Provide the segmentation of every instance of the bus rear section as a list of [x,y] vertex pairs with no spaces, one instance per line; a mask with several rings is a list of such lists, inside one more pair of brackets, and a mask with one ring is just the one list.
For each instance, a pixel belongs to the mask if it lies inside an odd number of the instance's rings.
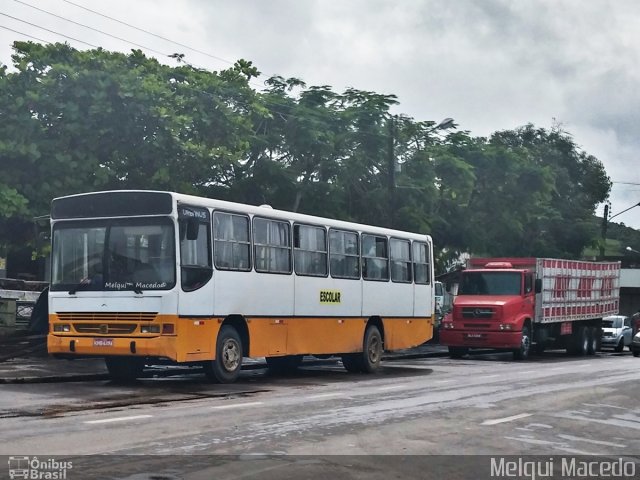
[[435,311],[431,238],[425,236],[256,207],[166,192],[122,191],[78,195],[54,200],[52,208],[52,281],[49,296],[49,353],[58,357],[103,356],[113,379],[128,380],[141,376],[144,366],[167,362],[203,366],[210,377],[218,382],[233,382],[240,372],[243,357],[265,357],[269,368],[281,371],[298,367],[304,355],[339,355],[348,371],[372,372],[378,369],[383,351],[414,347],[432,338]]

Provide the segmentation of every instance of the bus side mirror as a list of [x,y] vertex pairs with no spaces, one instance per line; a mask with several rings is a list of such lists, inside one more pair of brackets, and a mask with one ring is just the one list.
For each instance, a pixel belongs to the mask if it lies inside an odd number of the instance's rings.
[[535,293],[537,294],[542,292],[542,279],[536,279],[535,282]]

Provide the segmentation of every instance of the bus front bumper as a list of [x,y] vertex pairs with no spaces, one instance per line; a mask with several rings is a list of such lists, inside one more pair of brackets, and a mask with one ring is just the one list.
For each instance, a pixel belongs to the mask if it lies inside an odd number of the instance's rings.
[[147,338],[126,337],[128,338],[109,337],[61,336],[50,334],[47,337],[47,346],[49,355],[66,357],[81,356],[136,356],[165,358],[175,361],[179,361],[177,352],[175,336],[162,336]]

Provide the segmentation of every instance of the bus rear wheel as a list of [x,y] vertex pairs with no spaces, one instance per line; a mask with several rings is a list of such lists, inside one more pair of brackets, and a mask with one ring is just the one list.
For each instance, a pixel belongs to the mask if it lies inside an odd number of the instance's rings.
[[373,373],[379,369],[383,351],[383,344],[382,337],[378,328],[372,325],[366,329],[363,344],[363,353],[361,358],[362,370],[365,373]]
[[363,352],[344,354],[341,357],[343,365],[347,371],[351,372],[374,373],[379,369],[383,351],[383,344],[382,337],[379,330],[376,326],[370,326],[366,329],[363,341]]
[[219,331],[216,343],[216,360],[205,363],[205,373],[208,378],[219,383],[233,383],[238,377],[242,366],[243,352],[242,343],[239,335],[236,329],[229,325],[223,325]]
[[105,363],[111,380],[118,383],[129,383],[134,381],[143,374],[144,364],[142,359],[135,357],[105,357]]

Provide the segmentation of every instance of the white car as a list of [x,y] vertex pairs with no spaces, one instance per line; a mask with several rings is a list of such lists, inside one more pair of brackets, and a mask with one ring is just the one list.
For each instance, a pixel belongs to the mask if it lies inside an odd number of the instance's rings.
[[631,347],[632,339],[631,319],[627,316],[621,315],[614,315],[603,318],[602,323],[602,347],[613,347],[616,352],[622,352],[625,346]]

